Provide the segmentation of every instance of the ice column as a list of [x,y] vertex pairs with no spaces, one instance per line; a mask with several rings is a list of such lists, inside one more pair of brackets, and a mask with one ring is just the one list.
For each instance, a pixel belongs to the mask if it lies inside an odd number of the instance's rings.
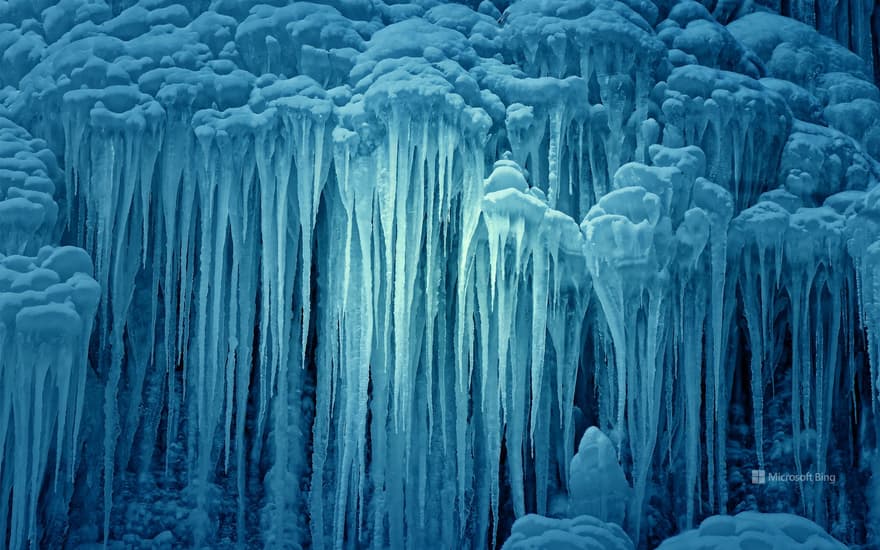
[[[580,224],[586,239],[585,248],[596,293],[607,321],[614,346],[614,366],[612,370],[617,381],[618,394],[614,427],[626,430],[633,461],[634,496],[630,518],[632,533],[638,538],[645,494],[658,433],[661,397],[666,371],[665,356],[669,331],[670,285],[669,263],[673,236],[667,203],[664,198],[641,187],[622,187],[604,196]],[[671,189],[657,189],[665,195],[671,194]]]
[[[552,445],[562,444],[565,457],[571,456],[573,435],[571,412],[565,404],[572,402],[585,312],[589,302],[590,285],[583,256],[582,236],[571,218],[548,207],[540,190],[529,189],[517,163],[501,159],[486,182],[481,216],[480,243],[475,251],[477,309],[480,317],[478,331],[482,407],[490,454],[486,458],[491,480],[497,479],[502,439],[506,442],[510,481],[515,515],[525,514],[525,490],[526,468],[533,469],[538,513],[546,512]],[[493,480],[491,499],[493,516],[497,515],[498,489]],[[558,464],[563,480],[567,479],[567,464]],[[549,436],[559,430],[561,440]]]
[[[135,281],[152,237],[149,224],[153,175],[162,140],[162,119],[165,110],[150,97],[128,86],[110,86],[101,90],[81,89],[65,93],[62,115],[64,127],[67,197],[76,197],[68,224],[95,259],[96,277],[103,290],[99,319],[99,341],[102,350],[109,350],[109,360],[103,363],[107,368],[101,373],[105,383],[104,423],[104,536],[109,534],[114,472],[118,459],[117,446],[122,428],[117,402],[126,351],[125,331],[135,288]],[[127,369],[129,387],[141,388],[151,359],[149,354],[144,362]],[[153,296],[148,319],[155,325],[158,299]],[[122,446],[120,450],[124,458],[130,450]],[[131,393],[139,401],[140,391]],[[136,401],[130,410],[138,410]]]
[[730,266],[728,273],[735,277],[742,297],[742,308],[748,327],[748,339],[750,355],[751,384],[757,459],[760,468],[764,467],[763,411],[765,382],[772,368],[776,350],[776,301],[782,282],[784,239],[788,228],[790,212],[782,206],[772,201],[763,201],[739,214],[731,223],[729,256]]

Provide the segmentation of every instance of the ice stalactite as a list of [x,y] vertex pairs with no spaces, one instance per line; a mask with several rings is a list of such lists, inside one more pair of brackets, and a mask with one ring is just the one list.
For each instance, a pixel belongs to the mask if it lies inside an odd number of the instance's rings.
[[[772,376],[782,353],[780,318],[788,318],[791,338],[791,405],[794,463],[797,472],[811,471],[826,472],[828,468],[828,446],[832,437],[832,413],[838,408],[835,399],[844,361],[852,361],[847,341],[853,337],[844,323],[854,289],[846,267],[850,261],[846,253],[848,238],[850,252],[859,264],[859,237],[852,239],[853,234],[865,235],[857,222],[851,222],[849,233],[844,215],[830,206],[804,208],[799,197],[780,189],[765,194],[757,205],[744,211],[733,221],[731,234],[733,271],[737,278],[748,328],[757,457],[759,465],[764,465],[763,412],[765,386]],[[804,513],[820,522],[826,522],[822,484],[800,484],[805,505]],[[834,205],[846,200],[835,196]]]
[[[320,363],[330,368],[328,375],[319,377],[317,392],[319,407],[315,427],[315,443],[312,460],[313,480],[310,498],[313,540],[318,548],[331,536],[341,540],[349,534],[344,530],[346,520],[356,517],[354,524],[360,525],[365,514],[364,503],[367,480],[366,464],[370,369],[373,350],[373,288],[372,257],[373,245],[371,233],[374,200],[369,159],[356,157],[358,135],[352,132],[336,131],[333,146],[339,200],[346,217],[332,224],[335,230],[344,224],[344,234],[337,234],[333,253],[319,249],[319,256],[326,258],[326,268],[344,273],[344,277],[334,281],[327,294],[339,298],[318,317],[318,326],[336,336],[319,353]],[[332,464],[333,456],[328,456],[333,442],[338,443],[338,467],[325,479],[325,464]],[[357,495],[352,510],[345,506],[351,495]],[[342,520],[334,523],[333,518],[341,516]]]
[[[590,283],[585,273],[581,234],[571,218],[548,207],[542,192],[529,188],[517,164],[507,159],[497,162],[486,184],[481,216],[480,243],[475,251],[479,354],[482,406],[489,449],[486,464],[493,480],[497,479],[502,440],[505,444],[514,511],[518,518],[526,512],[525,481],[528,468],[535,480],[535,500],[539,513],[546,513],[551,466],[557,468],[564,482],[567,478],[567,463],[551,465],[550,434],[552,430],[561,430],[563,441],[573,440],[572,414],[561,404],[572,401],[583,323],[590,295]],[[493,518],[498,516],[498,489],[494,482],[490,497]],[[549,409],[552,403],[558,404],[557,410]]]
[[[704,391],[708,497],[709,506],[714,509],[718,503],[726,503],[726,462],[725,458],[726,446],[728,383],[729,376],[725,357],[729,340],[732,311],[735,300],[735,288],[731,288],[735,282],[727,278],[728,230],[733,213],[734,203],[732,195],[726,189],[699,177],[695,182],[693,190],[693,205],[703,210],[709,216],[710,232],[708,246],[708,255],[703,264],[709,273],[707,306],[705,330],[705,378],[707,382]],[[716,501],[716,487],[719,495]]]
[[[687,222],[676,231],[682,246],[678,267],[675,271],[679,276],[675,317],[681,320],[676,328],[678,347],[674,362],[684,386],[679,393],[684,399],[686,431],[686,469],[685,476],[687,500],[686,523],[692,525],[694,515],[695,493],[698,487],[700,457],[702,452],[701,435],[705,435],[707,478],[710,506],[714,506],[716,479],[723,478],[723,434],[726,427],[726,399],[724,354],[728,341],[729,311],[732,300],[727,289],[727,234],[734,207],[732,194],[720,186],[705,179],[706,159],[702,150],[693,146],[677,149],[656,145],[649,148],[654,166],[678,169],[681,173],[672,181],[678,181],[673,197],[675,223]],[[688,231],[694,231],[694,236],[700,235],[708,221],[709,235],[703,251],[700,247],[700,237],[688,242]],[[705,423],[698,418],[701,399],[704,404]],[[690,213],[690,220],[685,219],[689,208],[702,210],[702,215],[694,211]],[[705,352],[697,349],[697,340],[703,340]],[[699,277],[696,273],[706,273],[708,277]],[[698,382],[705,379],[705,389]]]
[[[102,349],[109,350],[109,361],[105,362],[104,444],[104,537],[109,537],[114,473],[118,452],[127,457],[130,449],[117,447],[121,430],[117,399],[126,351],[125,333],[134,291],[135,278],[145,257],[151,235],[149,226],[153,174],[162,139],[161,118],[165,112],[155,100],[128,87],[111,87],[101,90],[81,89],[64,94],[64,117],[67,196],[78,198],[68,224],[95,259],[96,279],[104,290],[100,307],[98,340]],[[142,387],[146,369],[144,365],[127,371],[134,379],[134,388]],[[151,300],[150,318],[155,324],[157,301],[155,297]],[[139,401],[140,391],[132,395]]]
[[[261,291],[258,433],[262,434],[271,416],[273,435],[300,429],[297,411],[269,410],[299,389],[311,300],[310,269],[301,274],[300,265],[311,265],[311,243],[321,191],[329,170],[329,103],[322,98],[284,99],[309,88],[312,80],[304,77],[290,81],[265,81],[254,106],[225,111],[203,110],[193,117],[185,102],[200,101],[185,84],[167,86],[160,95],[168,110],[125,87],[69,93],[64,100],[72,105],[65,120],[68,166],[68,194],[83,201],[74,207],[73,228],[96,253],[98,277],[110,286],[103,305],[101,338],[111,350],[105,413],[105,525],[110,519],[114,468],[127,466],[138,423],[135,417],[150,363],[162,362],[167,372],[166,445],[176,440],[180,416],[187,417],[188,450],[194,458],[190,475],[200,513],[206,513],[208,485],[213,482],[220,434],[223,469],[228,471],[232,449],[236,452],[239,536],[245,533],[245,432],[258,287]],[[153,291],[147,337],[155,333],[160,290],[163,296],[165,357],[144,356],[127,351],[123,335],[139,329],[144,323],[131,321],[129,309],[133,285],[144,265]],[[119,418],[117,390],[122,362],[127,353],[126,405],[129,416]],[[292,463],[284,436],[273,447],[282,480]],[[289,504],[279,503],[272,523],[282,529]],[[290,224],[303,229],[287,237]],[[108,256],[128,260],[107,265]],[[289,497],[277,490],[274,495],[288,503]],[[110,192],[96,190],[111,181]],[[176,369],[181,362],[185,367],[180,378]],[[229,306],[233,316],[222,321]],[[208,536],[195,531],[195,541]],[[276,490],[281,482],[266,482]],[[162,238],[165,248],[153,244]],[[222,152],[232,146],[236,154]]]
[[507,106],[505,120],[506,137],[511,149],[512,159],[529,172],[533,186],[544,191],[549,206],[573,217],[581,217],[609,187],[604,158],[604,141],[607,133],[605,108],[600,105],[589,105],[585,91],[587,83],[579,77],[570,77],[551,84],[544,78],[524,78],[519,75],[489,71],[483,78],[484,83],[498,92]]
[[766,189],[767,183],[775,180],[780,157],[792,124],[790,110],[780,96],[766,89],[757,81],[740,74],[693,65],[686,65],[673,70],[663,88],[662,108],[666,122],[663,131],[663,144],[674,147],[697,145],[705,152],[707,161],[707,177],[728,190],[734,196],[737,212],[754,203],[755,199]]
[[[534,96],[513,100],[524,102],[523,109],[536,108],[534,130],[529,132],[531,163],[525,164],[525,155],[518,155],[517,143],[511,139],[516,160],[529,170],[534,184],[547,192],[550,205],[580,219],[599,198],[609,191],[613,175],[622,164],[634,160],[647,161],[647,146],[657,141],[657,124],[649,116],[649,96],[654,85],[667,71],[662,43],[651,32],[650,23],[657,18],[656,8],[646,3],[640,5],[648,11],[611,10],[600,2],[586,2],[570,8],[561,2],[538,3],[529,1],[516,3],[507,10],[501,36],[526,76],[546,81],[551,76],[564,89],[576,86],[579,92],[568,101],[555,100],[548,109],[539,104],[550,98],[545,91],[537,102]],[[582,103],[579,115],[570,111],[571,107]],[[562,160],[570,155],[572,161],[568,166]],[[540,160],[534,155],[540,150],[542,154]],[[548,87],[546,82],[539,82],[544,89]],[[498,93],[505,96],[502,87]]]
[[[723,310],[726,261],[726,232],[733,208],[732,196],[726,190],[702,177],[706,167],[705,154],[697,147],[671,148],[655,145],[649,149],[654,166],[650,167],[635,163],[624,165],[615,176],[615,183],[620,189],[628,185],[638,185],[656,195],[674,231],[674,238],[667,243],[660,242],[660,247],[668,247],[670,278],[668,282],[668,308],[657,323],[670,333],[671,355],[662,349],[659,360],[670,369],[665,382],[667,404],[677,401],[676,411],[683,411],[685,470],[683,478],[687,505],[684,521],[692,525],[699,486],[702,449],[701,434],[713,434],[714,422],[707,422],[705,428],[700,409],[703,403],[713,403],[706,395],[719,391],[710,384],[703,390],[703,381],[708,373],[703,366],[718,356],[723,338]],[[713,454],[711,437],[706,449],[711,464]],[[674,422],[673,413],[669,409],[667,422]]]
[[[709,223],[703,210],[695,209],[690,211],[678,234],[683,237],[686,231],[696,229],[694,234],[698,238],[686,237],[690,250],[685,251],[679,258],[680,265],[689,262],[681,271],[683,275],[676,283],[674,302],[677,312],[674,318],[678,321],[673,330],[675,340],[673,365],[682,390],[680,399],[683,406],[674,407],[678,411],[683,410],[685,429],[685,465],[684,480],[686,504],[683,527],[692,527],[697,511],[702,466],[701,454],[702,448],[703,419],[700,410],[703,400],[702,385],[705,374],[703,370],[703,341],[707,310],[708,287],[705,279],[693,274],[699,269],[705,269],[705,263],[701,260],[699,247],[707,244],[700,241],[705,234],[708,239]],[[707,424],[706,431],[711,430]]]
[[[877,63],[877,45],[880,40],[876,23],[871,23],[876,19],[877,7],[876,3],[870,0],[846,0],[840,1],[818,0],[796,0],[783,5],[788,8],[780,10],[781,14],[794,18],[816,28],[823,35],[834,39],[841,44],[845,45],[865,61],[866,65],[876,71]],[[875,79],[879,76],[875,74]]]
[[43,247],[36,257],[12,255],[0,257],[0,376],[3,392],[0,408],[0,488],[3,504],[0,525],[4,534],[2,540],[5,547],[16,549],[38,545],[42,535],[38,518],[38,503],[44,490],[67,502],[72,494],[79,442],[78,435],[83,412],[88,365],[87,350],[100,290],[91,275],[91,261],[81,249]]
[[[43,246],[55,239],[58,208],[53,197],[60,176],[53,156],[42,141],[33,139],[27,132],[6,118],[0,118],[0,232],[4,236],[0,245],[0,546],[14,550],[38,547],[54,539],[44,531],[51,521],[65,522],[73,492],[81,445],[80,430],[86,405],[86,386],[89,373],[88,347],[101,290],[93,278],[93,262],[81,248]],[[47,497],[57,504],[49,508],[45,504]]]
[[751,394],[754,419],[755,448],[759,467],[764,469],[764,432],[763,427],[764,385],[775,365],[777,330],[777,297],[781,289],[782,277],[784,238],[788,228],[790,212],[780,204],[767,200],[747,209],[732,220],[729,236],[729,273],[737,283],[747,327],[750,361]]
[[665,198],[638,186],[620,188],[604,196],[585,218],[581,226],[586,238],[585,250],[596,293],[607,321],[614,346],[614,371],[618,390],[616,414],[613,422],[617,429],[625,429],[633,462],[634,498],[627,521],[638,540],[646,489],[660,422],[661,396],[666,370],[667,338],[672,327],[668,326],[670,301],[668,268],[673,237],[673,228],[668,212],[668,198],[672,190],[661,187],[669,182],[656,179]]
[[[303,75],[316,79],[320,85],[328,89],[343,83],[353,63],[353,55],[364,48],[364,36],[375,29],[375,22],[362,21],[356,26],[339,11],[345,11],[344,6],[324,5],[309,3],[296,3],[278,7],[256,4],[251,11],[245,3],[237,7],[245,17],[235,30],[235,45],[244,54],[242,60],[245,68],[256,74],[269,73],[288,76]],[[352,3],[349,8],[356,8]]]
[[[854,337],[844,327],[844,309],[848,303],[849,262],[845,244],[845,218],[827,206],[813,209],[803,207],[791,215],[785,242],[786,285],[790,301],[792,350],[792,415],[796,466],[800,469],[803,461],[801,454],[802,430],[815,430],[815,447],[813,457],[815,472],[827,472],[827,451],[832,432],[831,417],[841,366],[845,351],[845,339]],[[823,484],[808,488],[815,493],[805,497],[807,514],[824,523]]]
[[880,241],[876,241],[865,250],[859,262],[862,270],[860,274],[861,283],[861,306],[864,324],[868,334],[870,363],[873,374],[871,378],[873,386],[872,390],[873,406],[876,407],[877,396],[880,385],[880,347],[880,307],[880,283],[878,275],[880,271]]
[[[591,422],[607,432],[607,440],[589,430],[583,441],[601,448],[603,470],[632,480],[635,494],[622,521],[644,546],[711,513],[731,511],[762,489],[736,484],[754,443],[735,448],[751,426],[727,424],[750,398],[759,466],[777,466],[768,434],[781,428],[771,411],[792,409],[799,469],[832,467],[857,448],[835,449],[838,401],[862,404],[862,345],[868,349],[873,415],[878,392],[878,169],[880,97],[865,62],[865,3],[852,0],[810,20],[825,34],[849,37],[843,46],[799,22],[767,13],[744,13],[772,1],[693,2],[590,0],[521,0],[501,10],[488,0],[473,9],[464,3],[330,0],[317,4],[226,0],[189,2],[65,0],[56,4],[0,0],[0,109],[46,143],[0,119],[0,254],[0,294],[16,294],[21,276],[37,287],[52,279],[40,248],[62,235],[88,248],[102,292],[93,352],[96,373],[81,442],[90,459],[76,470],[81,477],[33,500],[35,482],[11,482],[6,465],[15,434],[2,438],[4,507],[28,494],[23,513],[3,507],[4,533],[47,529],[48,545],[111,544],[242,545],[399,548],[493,546],[517,518],[511,539],[526,546],[602,530],[609,545],[628,546],[618,529],[581,518],[546,523],[529,513],[561,514],[567,488],[576,501],[585,491],[571,464],[576,438]],[[849,525],[841,498],[868,499],[850,478],[842,489],[796,493],[814,504],[803,513]],[[64,189],[57,207],[51,196],[61,179],[48,148],[64,154]],[[29,375],[59,370],[22,348]],[[766,391],[771,381],[793,378],[795,393]],[[62,454],[74,445],[65,418]],[[561,538],[532,536],[556,524]],[[852,327],[857,302],[864,335]],[[74,308],[84,328],[91,310]],[[872,413],[865,404],[854,422]]]
[[[313,541],[339,547],[362,526],[373,533],[372,547],[409,547],[439,539],[451,545],[465,535],[466,485],[453,492],[437,483],[456,475],[464,482],[469,429],[468,410],[460,411],[470,384],[461,392],[451,373],[437,369],[448,360],[454,346],[450,326],[455,285],[444,259],[452,256],[467,215],[466,207],[479,197],[482,166],[478,148],[487,123],[478,117],[459,119],[451,114],[428,120],[390,102],[385,95],[368,96],[365,107],[381,129],[380,135],[338,128],[334,135],[336,187],[331,190],[331,212],[325,230],[336,236],[327,242],[321,268],[346,275],[324,280],[326,300],[319,323],[324,334],[335,335],[320,342],[317,357],[319,368],[311,501]],[[431,507],[444,510],[442,518],[431,518]],[[442,99],[434,107],[449,110]],[[428,474],[439,467],[443,475]]]
[[672,65],[677,66],[692,64],[717,69],[737,72],[755,78],[761,76],[760,64],[750,50],[744,47],[721,22],[712,18],[704,5],[698,2],[687,1],[670,3],[668,17],[656,26],[657,35],[669,49],[669,59]]
[[[586,218],[581,226],[586,235],[588,263],[614,346],[612,371],[616,380],[617,402],[611,424],[626,433],[633,462],[634,500],[629,519],[634,532],[639,533],[638,517],[643,503],[647,471],[652,463],[661,423],[661,395],[680,401],[686,430],[685,443],[686,469],[684,479],[687,506],[686,523],[694,521],[703,425],[701,410],[705,392],[715,395],[718,389],[708,385],[703,390],[704,364],[720,356],[723,338],[727,226],[734,208],[730,192],[702,178],[705,168],[705,155],[696,147],[677,149],[655,146],[649,150],[656,166],[633,163],[622,166],[613,179],[618,189],[605,196]],[[710,245],[710,236],[725,235]],[[721,289],[719,295],[710,298],[712,291]],[[710,278],[696,275],[708,271]],[[710,462],[714,450],[708,447]]]
[[876,414],[880,397],[880,275],[880,262],[880,199],[880,186],[875,186],[851,206],[855,210],[847,220],[847,249],[855,265],[860,325],[865,330],[871,373],[870,377],[872,402],[871,407]]
[[[195,315],[188,343],[184,344],[188,364],[183,380],[187,411],[187,430],[188,450],[192,457],[189,479],[195,490],[197,514],[206,513],[209,490],[216,463],[216,434],[222,433],[220,450],[224,470],[229,470],[234,410],[243,406],[250,373],[256,297],[256,200],[254,169],[254,139],[249,131],[250,112],[234,112],[217,120],[211,111],[202,111],[191,120],[198,141],[194,145],[192,179],[181,184],[184,195],[192,189],[199,204],[198,222],[186,227],[186,240],[199,243],[193,262],[191,297]],[[236,526],[240,533],[243,529],[242,472],[238,472],[237,487],[239,506]],[[239,410],[235,413],[236,429],[235,448],[244,447],[242,421],[244,412]],[[200,544],[206,533],[194,532],[194,539]],[[240,449],[236,469],[244,468]],[[175,252],[182,256],[189,255],[185,248]]]
[[820,206],[829,196],[846,191],[861,192],[876,178],[877,172],[875,162],[854,139],[836,130],[796,120],[784,149],[780,164],[778,181],[787,191],[799,197],[806,206]]
[[[196,201],[197,145],[190,126],[191,114],[188,109],[166,105],[165,144],[158,159],[156,208],[152,212],[161,219],[161,229],[165,246],[156,248],[152,261],[160,266],[161,274],[159,285],[163,298],[164,321],[162,330],[167,408],[164,438],[165,447],[170,448],[177,439],[177,433],[180,423],[183,390],[178,388],[186,382],[178,373],[178,366],[183,364],[188,345],[189,325],[194,279],[194,272]],[[164,471],[168,473],[170,455],[164,457]]]
[[293,99],[293,91],[305,91],[312,82],[309,78],[273,81],[260,90],[259,113],[248,107],[221,112],[204,110],[192,118],[202,160],[196,175],[199,221],[193,240],[200,243],[193,300],[197,308],[190,347],[191,358],[185,381],[194,420],[189,423],[189,449],[198,456],[192,478],[196,485],[198,509],[206,513],[209,485],[214,479],[219,438],[224,472],[230,469],[230,455],[234,449],[238,498],[237,530],[244,537],[246,497],[246,416],[252,376],[254,323],[260,324],[256,373],[256,439],[268,433],[273,466],[263,479],[269,499],[265,508],[268,540],[289,540],[297,508],[289,488],[299,484],[304,456],[301,448],[291,448],[289,441],[301,438],[301,410],[288,404],[301,398],[305,347],[310,325],[311,291],[311,265],[313,231],[321,194],[329,172],[329,103],[321,96],[308,96],[308,91]]
[[260,396],[257,424],[259,431],[268,420],[273,467],[267,474],[267,490],[272,500],[267,511],[270,518],[269,539],[287,540],[286,529],[291,528],[297,511],[295,495],[289,489],[299,484],[297,477],[302,475],[303,449],[289,445],[302,437],[301,412],[294,404],[300,401],[306,361],[305,352],[311,324],[313,236],[321,197],[328,178],[332,155],[330,138],[331,105],[324,95],[310,93],[311,78],[299,77],[287,81],[282,80],[265,88],[262,93],[272,111],[263,114],[273,122],[260,128],[257,135],[256,156],[260,190],[261,294],[259,385]]

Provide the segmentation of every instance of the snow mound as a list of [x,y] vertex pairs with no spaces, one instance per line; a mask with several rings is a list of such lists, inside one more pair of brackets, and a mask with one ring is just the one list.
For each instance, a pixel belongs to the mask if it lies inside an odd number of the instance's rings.
[[557,519],[530,514],[520,518],[514,523],[511,534],[502,547],[502,550],[631,550],[635,547],[624,531],[617,524],[604,522],[592,516],[584,515],[569,519]]
[[820,527],[808,519],[790,514],[774,513],[743,512],[734,516],[713,516],[705,519],[697,529],[691,530],[666,540],[659,546],[657,550],[745,550],[759,548],[766,550],[845,550],[846,546],[832,537]]

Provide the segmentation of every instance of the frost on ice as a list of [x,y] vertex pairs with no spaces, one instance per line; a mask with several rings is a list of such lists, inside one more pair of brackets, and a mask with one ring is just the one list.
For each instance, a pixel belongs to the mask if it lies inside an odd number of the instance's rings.
[[[880,545],[877,447],[880,376],[880,9],[873,2],[633,0],[404,1],[146,0],[0,0],[0,536],[0,546],[418,548],[542,547],[633,548],[701,544],[834,545]],[[750,471],[835,474],[836,483],[748,484]]]

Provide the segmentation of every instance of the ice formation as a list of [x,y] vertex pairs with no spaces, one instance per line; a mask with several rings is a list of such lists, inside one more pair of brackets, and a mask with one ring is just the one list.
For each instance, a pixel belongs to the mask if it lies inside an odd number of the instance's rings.
[[69,246],[53,247],[58,209],[53,196],[59,175],[54,155],[42,140],[35,139],[9,119],[0,117],[0,227],[2,231],[0,254],[0,497],[3,503],[0,530],[4,547],[18,548],[37,541],[42,527],[38,520],[38,509],[47,509],[41,516],[63,523],[73,494],[81,443],[80,430],[87,399],[86,383],[95,381],[87,360],[89,341],[101,290],[93,277],[93,263],[83,249]]
[[610,523],[623,524],[632,490],[618,461],[616,452],[611,440],[596,427],[592,426],[586,430],[571,464],[570,499],[568,514],[574,517],[583,515],[593,517]]
[[[880,475],[877,453],[880,344],[880,8],[870,0],[825,3],[812,0],[531,0],[446,3],[435,0],[0,0],[0,508],[0,546],[418,548],[651,547],[682,531],[669,547],[707,535],[776,545],[837,538],[849,544],[880,545],[880,502],[867,479]],[[788,472],[800,480],[789,485],[747,484],[750,471]],[[835,474],[834,484],[806,483],[809,474]]]

